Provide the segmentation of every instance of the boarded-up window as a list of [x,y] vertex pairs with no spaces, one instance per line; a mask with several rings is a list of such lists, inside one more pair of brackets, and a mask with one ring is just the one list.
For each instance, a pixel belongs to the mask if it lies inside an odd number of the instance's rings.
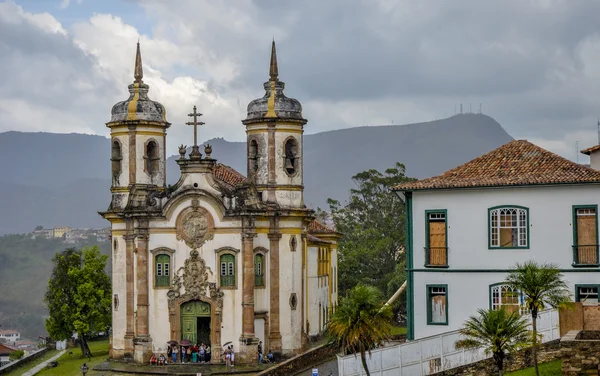
[[527,309],[523,303],[523,296],[521,292],[505,284],[492,286],[490,289],[491,301],[491,309],[496,310],[503,309],[509,312],[516,312],[522,314],[526,313]]
[[490,246],[493,248],[519,248],[528,246],[528,214],[527,209],[506,207],[490,210]]
[[428,255],[426,262],[427,265],[438,266],[443,266],[447,265],[447,233],[446,212],[429,212],[427,215],[427,234],[428,232],[426,248]]
[[575,226],[575,239],[576,258],[575,262],[578,264],[598,264],[598,244],[597,221],[597,209],[594,207],[590,207],[586,208],[575,208],[576,219]]
[[170,255],[161,254],[156,256],[155,263],[155,285],[158,287],[170,286]]
[[447,296],[447,286],[435,286],[427,285],[427,303],[428,305],[427,310],[428,320],[428,324],[437,325],[448,325]]

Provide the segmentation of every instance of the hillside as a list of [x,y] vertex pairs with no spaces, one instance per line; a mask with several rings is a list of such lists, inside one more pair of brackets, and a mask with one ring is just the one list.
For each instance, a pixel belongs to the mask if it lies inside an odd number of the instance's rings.
[[[0,219],[0,234],[27,232],[39,225],[49,228],[60,225],[82,228],[108,226],[95,212],[106,208],[110,200],[110,165],[109,161],[110,145],[107,138],[91,135],[7,132],[0,134],[0,158],[7,162],[0,164],[0,212],[5,213]],[[306,135],[304,136],[305,202],[312,207],[328,208],[325,201],[330,197],[343,201],[352,185],[351,176],[369,168],[384,170],[398,161],[407,165],[407,175],[419,178],[433,176],[467,161],[511,140],[499,123],[489,116],[476,114],[461,114],[442,120],[406,125],[359,127]],[[213,157],[245,174],[245,143],[216,139],[207,141],[213,145]],[[167,174],[169,184],[175,183],[180,175],[173,155],[168,159]],[[306,126],[306,132],[311,132],[311,123]]]
[[[59,239],[32,239],[25,235],[6,235],[0,237],[0,285],[2,289],[0,296],[0,319],[3,329],[18,329],[24,337],[34,340],[45,333],[44,318],[47,314],[43,301],[44,296],[52,270],[52,259],[55,254],[71,247],[80,248],[86,245],[97,244],[84,242],[76,244],[65,244]],[[110,245],[108,242],[98,243],[103,253],[108,254]]]

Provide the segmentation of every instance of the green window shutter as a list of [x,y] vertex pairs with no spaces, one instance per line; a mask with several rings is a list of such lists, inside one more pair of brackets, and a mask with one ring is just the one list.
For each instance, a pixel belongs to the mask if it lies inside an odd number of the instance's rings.
[[221,274],[220,286],[235,286],[235,256],[230,254],[225,254],[220,256]]
[[263,260],[264,258],[262,254],[256,254],[255,257],[255,286],[260,286],[258,287],[264,286],[263,265]]
[[170,255],[161,254],[156,256],[155,261],[155,283],[157,287],[170,286]]

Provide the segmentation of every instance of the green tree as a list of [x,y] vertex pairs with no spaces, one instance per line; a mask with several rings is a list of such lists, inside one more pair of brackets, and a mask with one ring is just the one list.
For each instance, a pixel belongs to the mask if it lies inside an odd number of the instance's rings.
[[90,335],[107,329],[111,320],[111,285],[109,277],[104,271],[108,256],[101,254],[98,246],[86,247],[81,250],[69,249],[55,255],[53,259],[54,268],[48,284],[48,289],[44,299],[50,315],[46,321],[46,328],[51,337],[57,340],[63,340],[71,337],[76,331],[81,347],[82,357],[92,357],[87,341]]
[[24,350],[17,350],[9,354],[9,359],[10,361],[14,361],[20,359],[24,356]]
[[521,264],[517,263],[516,268],[508,273],[507,278],[507,282],[516,290],[520,290],[524,297],[526,307],[529,309],[532,319],[533,357],[536,375],[539,376],[537,349],[537,319],[540,311],[546,308],[558,308],[566,306],[572,300],[567,286],[563,280],[563,277],[557,265],[545,263],[541,265],[532,260]]
[[377,287],[389,298],[401,285],[405,279],[404,273],[405,217],[405,207],[397,195],[392,192],[391,188],[401,183],[414,180],[405,176],[405,166],[397,162],[394,167],[381,172],[372,169],[356,174],[352,178],[357,187],[350,190],[350,198],[344,206],[338,200],[328,199],[331,212],[337,230],[345,235],[338,246],[339,262],[339,288],[342,295],[359,282]]
[[504,360],[506,355],[531,344],[531,334],[528,328],[528,324],[524,318],[515,313],[509,313],[503,309],[497,310],[486,310],[478,310],[479,317],[471,316],[460,330],[460,334],[466,338],[457,341],[455,345],[457,349],[464,348],[476,348],[481,347],[485,348],[486,355],[491,353],[498,369],[500,376],[504,375]]
[[393,313],[390,307],[383,305],[381,293],[375,287],[359,284],[353,288],[347,296],[341,298],[339,306],[328,323],[328,337],[343,354],[355,354],[360,353],[362,364],[367,376],[370,376],[366,361],[366,354],[371,354],[371,350],[385,340],[389,339],[391,335]]

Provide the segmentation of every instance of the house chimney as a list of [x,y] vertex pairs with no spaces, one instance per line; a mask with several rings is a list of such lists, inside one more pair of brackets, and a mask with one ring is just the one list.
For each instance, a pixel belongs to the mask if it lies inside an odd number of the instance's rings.
[[600,170],[600,144],[595,146],[594,146],[587,149],[581,150],[581,153],[590,157],[590,166],[591,168],[596,170]]

